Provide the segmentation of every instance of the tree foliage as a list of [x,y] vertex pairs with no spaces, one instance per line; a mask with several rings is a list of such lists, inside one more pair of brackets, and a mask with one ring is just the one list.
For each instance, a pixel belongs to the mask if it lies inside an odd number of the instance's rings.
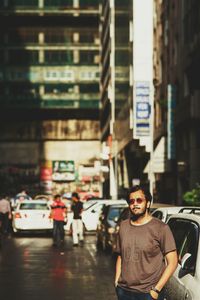
[[183,196],[184,201],[186,205],[195,206],[200,206],[200,184],[196,184],[196,187],[191,190],[192,191],[187,191]]

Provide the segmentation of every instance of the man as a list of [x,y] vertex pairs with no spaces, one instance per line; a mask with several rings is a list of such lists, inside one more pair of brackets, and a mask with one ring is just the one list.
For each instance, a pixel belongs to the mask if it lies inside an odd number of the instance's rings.
[[64,222],[66,215],[67,211],[65,205],[61,200],[61,196],[58,194],[54,196],[54,200],[52,206],[51,204],[53,223],[53,245],[56,246],[61,242],[62,244],[64,240]]
[[118,243],[117,248],[118,255],[116,265],[115,284],[118,300],[148,300],[153,299],[164,300],[164,286],[172,275],[177,266],[177,255],[175,241],[168,225],[157,219],[152,217],[149,212],[152,196],[146,189],[141,186],[136,186],[131,188],[128,194],[127,200],[131,214],[131,218],[124,221],[123,220],[120,226]]
[[1,230],[3,234],[8,234],[9,228],[9,219],[11,220],[12,217],[11,208],[9,201],[5,198],[1,198],[0,201],[0,216]]
[[23,190],[15,196],[13,206],[17,205],[18,203],[23,201],[24,200],[30,200],[32,199],[27,193],[25,190]]
[[79,246],[78,245],[79,239],[80,241],[80,245],[82,246],[84,241],[83,234],[83,226],[82,219],[81,215],[83,210],[83,204],[80,200],[78,193],[74,192],[72,193],[72,197],[73,203],[71,209],[73,213],[72,229],[73,245],[75,247]]

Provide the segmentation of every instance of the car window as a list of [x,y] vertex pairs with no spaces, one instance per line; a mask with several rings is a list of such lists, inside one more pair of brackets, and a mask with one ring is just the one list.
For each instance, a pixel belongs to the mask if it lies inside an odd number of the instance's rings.
[[117,216],[118,218],[120,214],[124,208],[122,207],[110,207],[108,215],[108,220],[114,220]]
[[20,206],[20,210],[44,210],[49,209],[48,205],[45,203],[22,203]]
[[190,266],[189,266],[192,271],[195,271],[196,260],[198,248],[198,243],[199,229],[197,225],[191,221],[178,219],[171,219],[168,223],[171,229],[175,239],[179,259],[179,263],[180,261],[186,253],[190,253],[191,255],[189,262]]
[[163,219],[163,213],[161,211],[157,210],[158,211],[154,211],[152,214],[152,216],[161,220]]
[[130,214],[130,210],[129,207],[127,207],[123,209],[120,213],[120,215],[118,220],[119,224],[122,220],[125,220],[129,218],[131,213]]

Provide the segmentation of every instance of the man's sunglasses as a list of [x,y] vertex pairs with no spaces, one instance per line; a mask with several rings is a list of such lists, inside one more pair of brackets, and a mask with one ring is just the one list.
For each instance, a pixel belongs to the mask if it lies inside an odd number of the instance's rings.
[[129,199],[128,203],[131,204],[135,204],[135,203],[139,204],[143,204],[141,203],[145,201],[145,199],[143,198],[131,198],[133,199]]

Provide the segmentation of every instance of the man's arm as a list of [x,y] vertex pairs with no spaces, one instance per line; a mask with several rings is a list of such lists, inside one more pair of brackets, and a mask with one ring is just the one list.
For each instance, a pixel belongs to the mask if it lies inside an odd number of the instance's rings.
[[8,204],[7,208],[8,212],[8,218],[11,219],[12,219],[12,215],[10,202],[8,201],[7,200]]
[[[166,256],[165,255],[167,265],[160,279],[156,285],[155,286],[156,289],[160,291],[162,289],[173,274],[177,267],[178,261],[177,252],[175,251],[174,251],[167,253]],[[151,290],[150,293],[154,300],[158,298],[158,293],[154,292],[156,291]]]
[[116,287],[121,273],[121,257],[119,254],[116,261],[116,265],[115,280],[115,285]]

